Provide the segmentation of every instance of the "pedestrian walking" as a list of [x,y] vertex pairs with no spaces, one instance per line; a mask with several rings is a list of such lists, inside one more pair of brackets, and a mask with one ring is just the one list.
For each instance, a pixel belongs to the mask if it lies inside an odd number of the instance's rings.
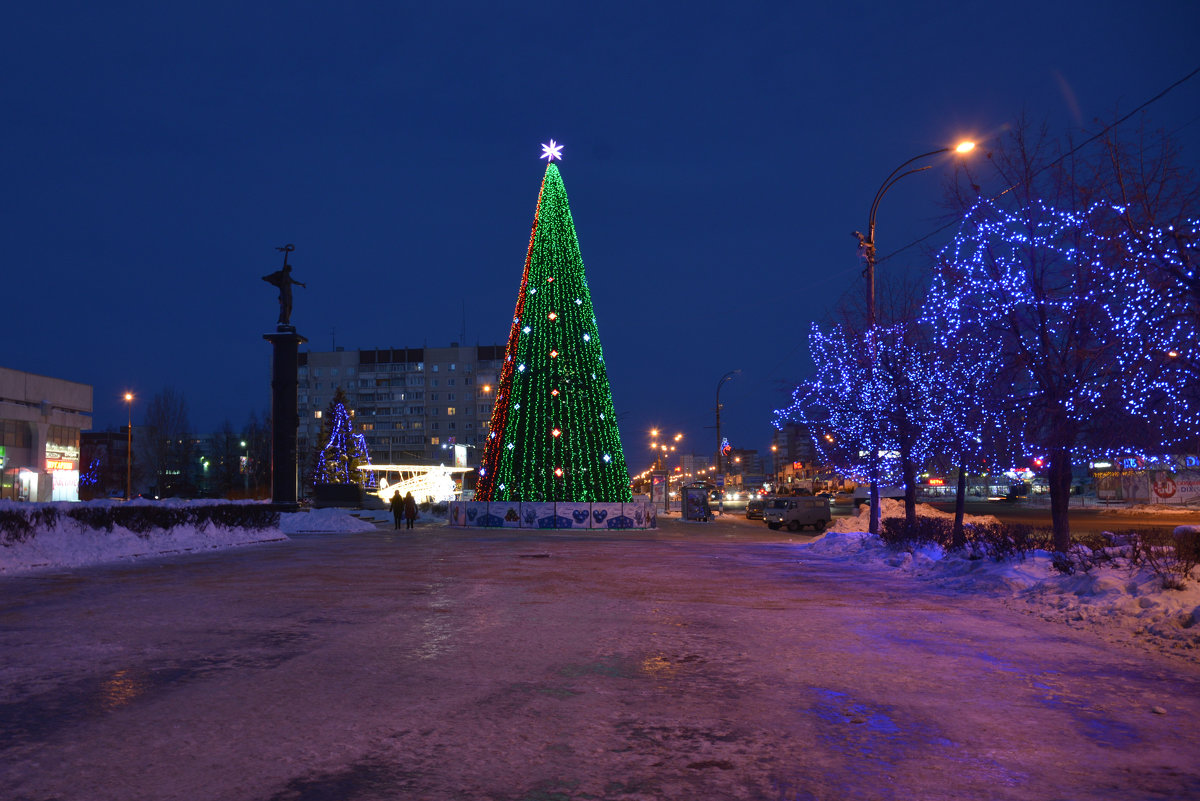
[[393,514],[394,522],[394,529],[400,529],[405,509],[405,499],[401,497],[400,493],[397,489],[388,503]]
[[414,529],[414,521],[417,516],[417,505],[411,492],[406,494],[403,502],[404,514],[406,521],[406,529]]

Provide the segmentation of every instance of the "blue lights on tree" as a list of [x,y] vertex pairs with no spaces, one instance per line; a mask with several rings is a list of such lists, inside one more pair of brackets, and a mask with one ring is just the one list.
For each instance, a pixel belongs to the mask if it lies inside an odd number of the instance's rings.
[[353,432],[353,418],[346,405],[346,396],[342,389],[338,388],[325,414],[325,429],[328,435],[327,441],[316,457],[313,473],[313,484],[355,484],[361,486],[375,486],[375,477],[372,472],[359,469],[359,465],[370,465],[370,459],[364,434]]

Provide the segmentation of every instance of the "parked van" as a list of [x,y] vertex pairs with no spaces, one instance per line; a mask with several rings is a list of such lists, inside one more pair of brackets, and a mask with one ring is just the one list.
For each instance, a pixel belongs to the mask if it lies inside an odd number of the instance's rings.
[[828,498],[808,496],[772,497],[767,503],[764,513],[764,521],[770,529],[777,530],[785,526],[791,531],[797,531],[806,526],[811,526],[815,532],[823,532],[832,518]]

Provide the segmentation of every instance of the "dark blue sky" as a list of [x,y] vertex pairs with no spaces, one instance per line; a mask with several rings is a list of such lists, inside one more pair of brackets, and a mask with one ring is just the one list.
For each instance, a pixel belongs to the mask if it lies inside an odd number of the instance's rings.
[[[127,387],[143,401],[169,384],[187,396],[194,427],[204,432],[269,406],[269,346],[260,338],[276,321],[275,291],[259,279],[280,265],[275,246],[295,243],[296,325],[315,349],[440,345],[459,340],[465,307],[466,343],[503,343],[511,319],[541,174],[540,144],[552,137],[565,145],[562,168],[586,265],[631,470],[643,469],[647,428],[685,431],[691,451],[711,453],[715,384],[726,370],[744,370],[722,390],[724,428],[736,446],[765,447],[773,411],[810,366],[806,332],[846,291],[862,291],[853,230],[865,226],[869,203],[883,177],[908,157],[971,136],[994,136],[1024,111],[1057,133],[1132,109],[1199,66],[1200,5],[1190,2],[714,3],[501,4],[497,3],[308,3],[102,4],[26,3],[8,10],[0,53],[4,198],[0,205],[6,332],[0,365],[94,384],[96,428],[124,424]],[[941,169],[898,184],[882,203],[877,237],[881,255],[938,227]],[[1200,163],[1200,77],[1149,107],[1148,121],[1175,133],[1191,166]],[[880,269],[919,269],[923,256],[916,248]]]

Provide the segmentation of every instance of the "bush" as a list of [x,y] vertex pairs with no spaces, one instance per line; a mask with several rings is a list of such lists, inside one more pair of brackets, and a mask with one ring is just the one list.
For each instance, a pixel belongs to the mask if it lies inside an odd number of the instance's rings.
[[971,548],[999,562],[1016,557],[1023,561],[1029,551],[1047,547],[1051,539],[1048,534],[1023,524],[1009,524],[1000,523],[964,526],[966,537]]
[[1071,548],[1065,553],[1055,553],[1052,558],[1052,567],[1069,576],[1079,571],[1086,572],[1101,565],[1126,566],[1132,571],[1144,566],[1153,570],[1166,589],[1182,589],[1194,568],[1200,563],[1200,535],[1188,527],[1182,527],[1178,534],[1166,529],[1128,530],[1074,536]]
[[0,511],[0,530],[3,534],[4,545],[8,546],[14,543],[23,542],[29,537],[33,530],[31,522],[23,511],[4,509]]
[[[1014,524],[992,524],[978,525],[964,524],[964,532],[969,552],[980,557],[986,556],[999,561],[1015,557],[1023,559],[1030,550],[1049,547],[1050,535],[1026,525]],[[953,519],[947,518],[918,516],[914,524],[909,526],[904,518],[885,518],[882,522],[880,537],[887,546],[898,550],[909,550],[928,545],[938,545],[949,551],[952,545]]]
[[948,549],[951,543],[952,520],[934,517],[917,516],[913,525],[909,525],[904,517],[884,518],[881,522],[880,538],[888,547],[899,550],[909,550],[931,544],[935,544]]
[[[82,528],[100,530],[110,533],[119,525],[143,538],[148,538],[152,530],[165,530],[184,525],[190,525],[199,528],[209,524],[224,528],[241,528],[258,530],[275,527],[279,524],[279,512],[270,506],[262,504],[210,504],[206,505],[168,506],[140,505],[71,506],[61,513],[78,523]],[[58,507],[30,504],[27,508],[13,509],[0,509],[0,531],[5,545],[28,540],[36,530],[55,527],[61,512]]]
[[1183,589],[1192,571],[1200,561],[1200,535],[1182,526],[1183,531],[1178,534],[1165,529],[1152,529],[1141,533],[1134,547],[1134,557],[1137,561],[1150,567],[1161,580],[1165,589]]

